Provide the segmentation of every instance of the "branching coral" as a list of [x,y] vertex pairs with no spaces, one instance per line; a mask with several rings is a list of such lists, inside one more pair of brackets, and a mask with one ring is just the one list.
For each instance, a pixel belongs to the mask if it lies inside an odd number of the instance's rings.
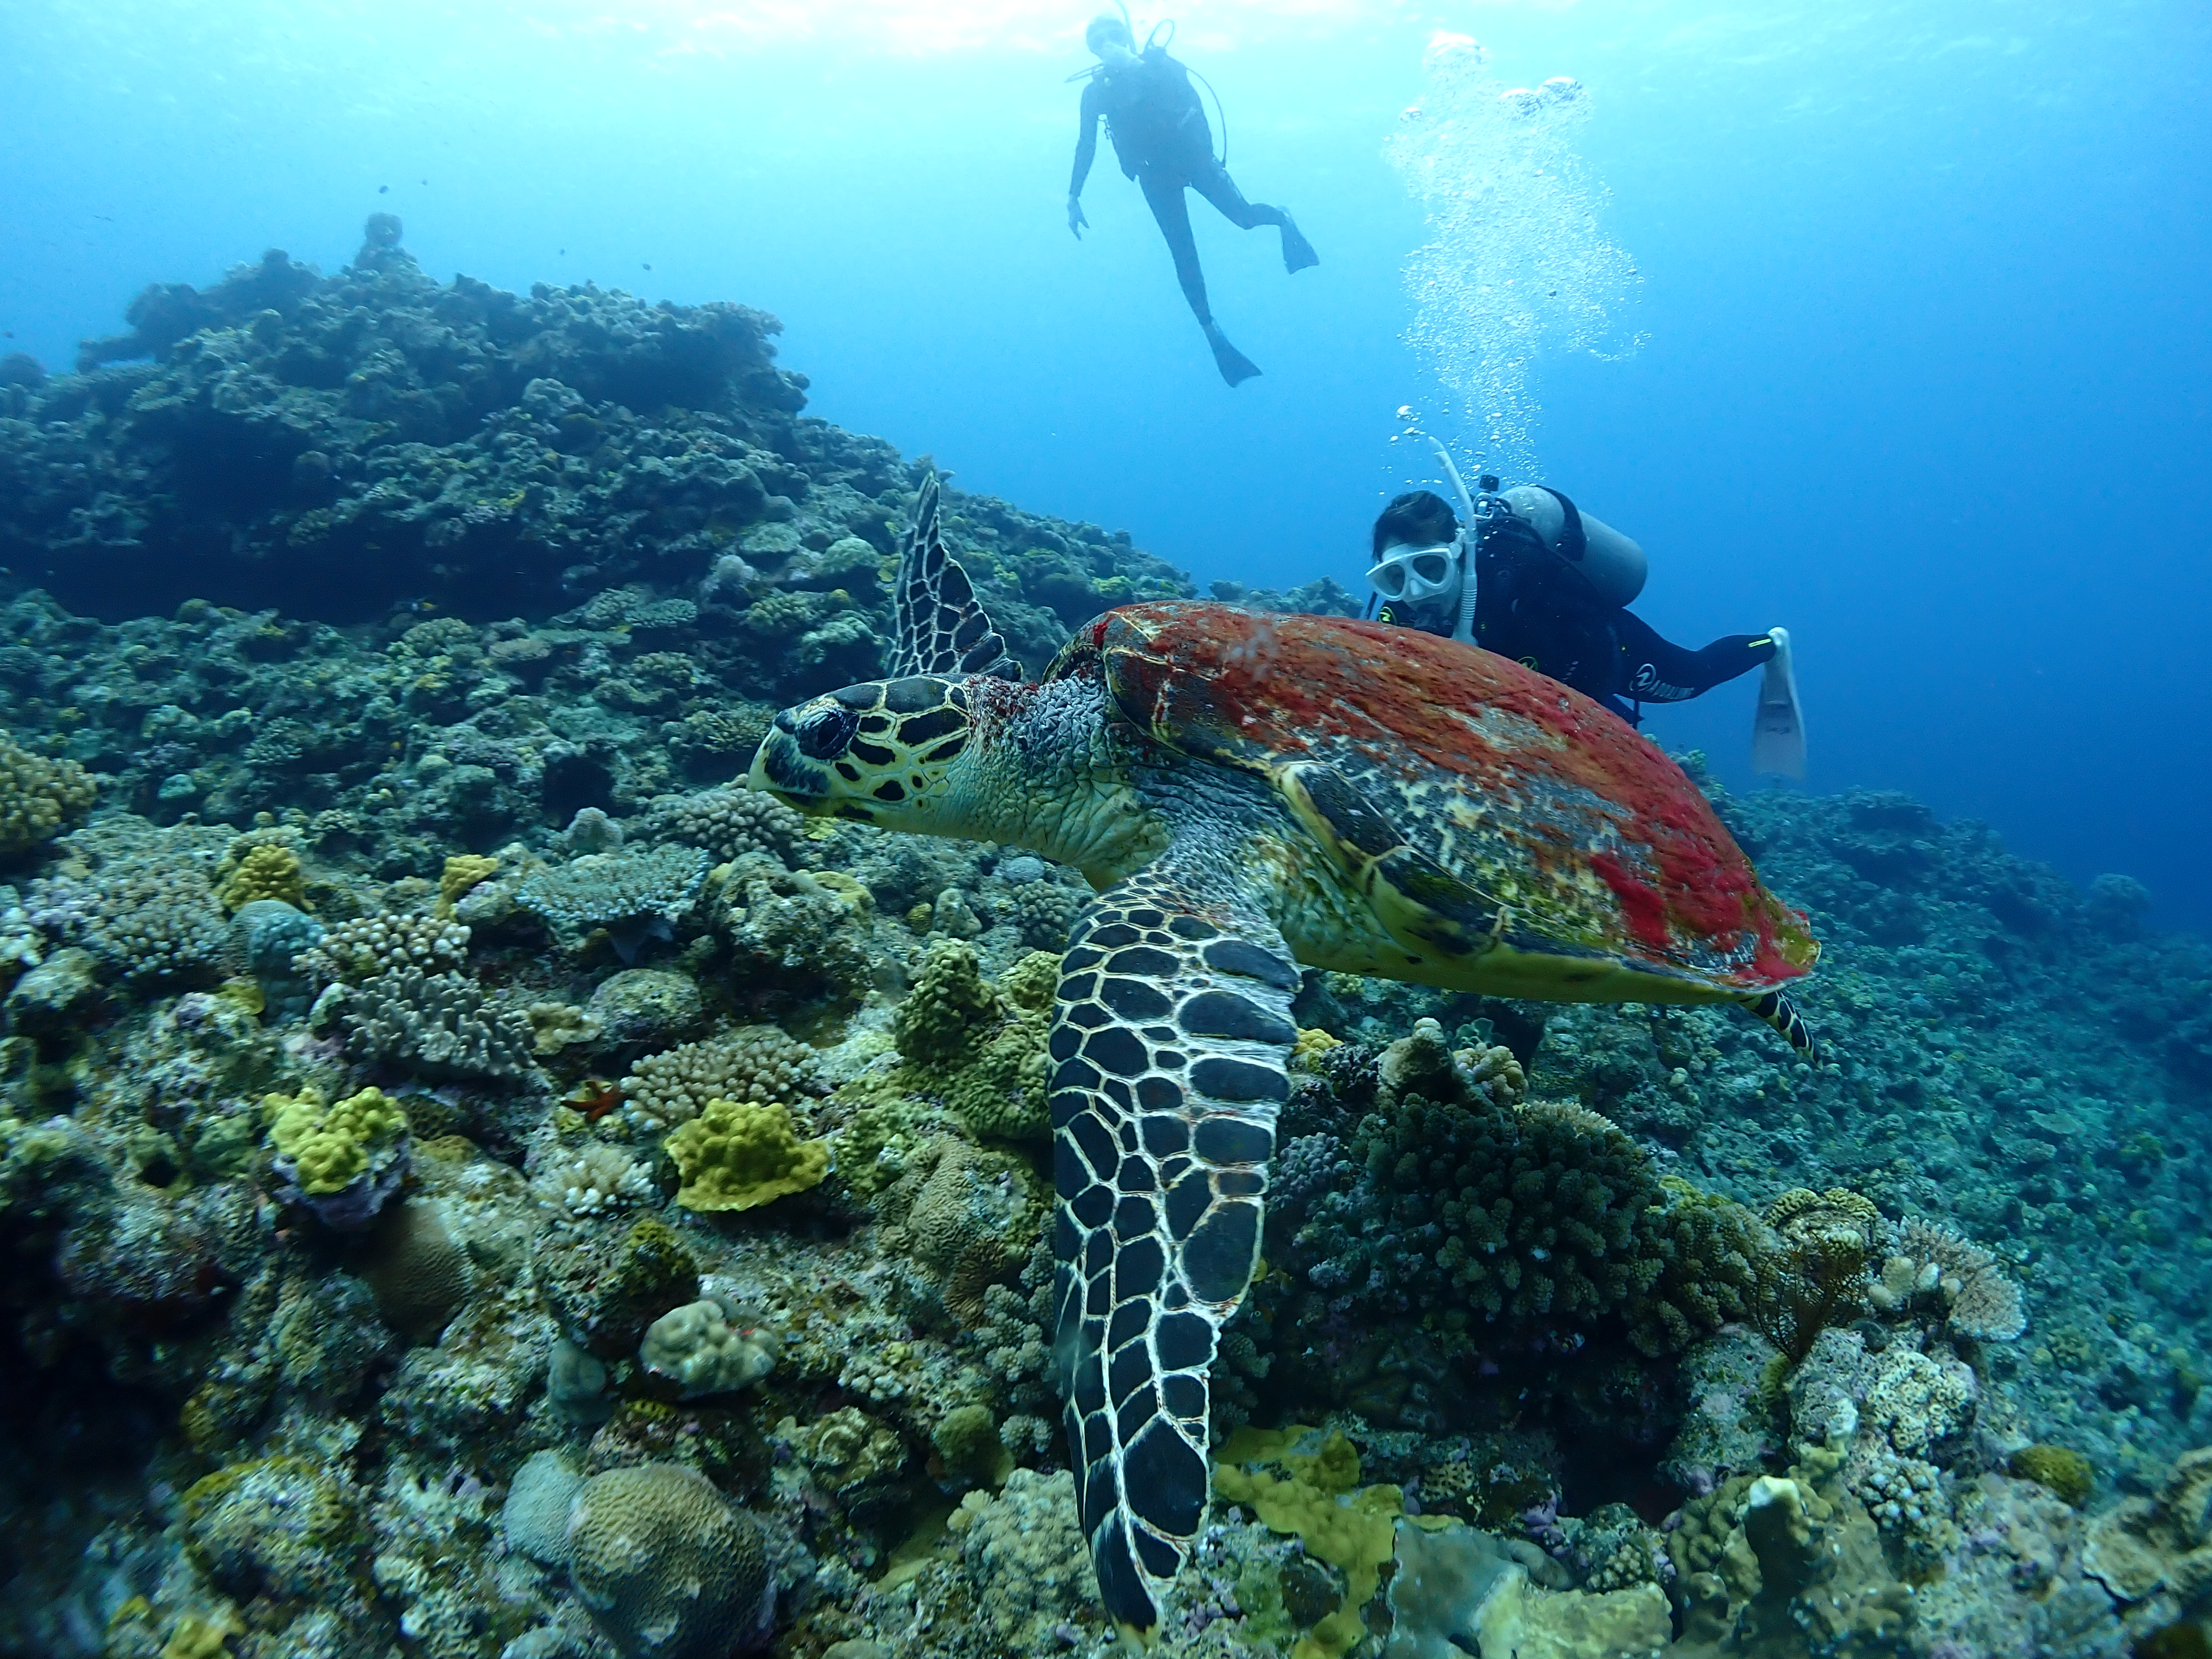
[[525,1013],[495,1010],[475,982],[455,972],[430,975],[415,967],[378,975],[347,993],[343,1012],[348,1050],[358,1058],[385,1062],[428,1078],[519,1079],[534,1074],[535,1035]]
[[294,969],[319,984],[357,983],[379,975],[409,967],[433,974],[459,966],[466,957],[471,930],[458,922],[416,915],[386,913],[351,919],[325,931],[314,947],[295,957]]
[[[706,849],[720,860],[731,860],[750,853],[766,852],[794,865],[807,841],[809,825],[805,817],[770,795],[738,785],[656,801],[656,815],[672,840]],[[764,725],[751,731],[751,746],[757,746]]]
[[306,908],[305,877],[298,853],[286,846],[265,843],[247,846],[236,858],[236,862],[216,890],[216,896],[226,909],[234,913],[250,902],[264,900],[280,900],[297,908]]
[[649,1132],[672,1127],[696,1119],[708,1102],[715,1099],[789,1104],[798,1102],[815,1088],[816,1060],[812,1051],[775,1025],[744,1026],[726,1039],[684,1045],[640,1059],[622,1085],[630,1116]]
[[4,735],[0,735],[0,858],[20,854],[46,841],[83,817],[96,799],[96,787],[89,775],[74,761],[49,759],[26,750]]

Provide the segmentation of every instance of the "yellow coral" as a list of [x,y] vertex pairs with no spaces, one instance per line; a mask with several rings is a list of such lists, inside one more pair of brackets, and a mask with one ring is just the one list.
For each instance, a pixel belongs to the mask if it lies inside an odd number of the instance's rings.
[[2087,1457],[2075,1449],[2040,1443],[2013,1453],[2007,1466],[2011,1475],[2042,1485],[2076,1510],[2084,1506],[2093,1493],[2095,1482],[2094,1470]]
[[1317,1028],[1299,1028],[1290,1063],[1293,1070],[1310,1070],[1314,1062],[1329,1050],[1341,1045],[1341,1040],[1324,1030]]
[[216,890],[216,896],[228,911],[235,912],[251,902],[278,900],[302,909],[307,908],[303,872],[300,859],[291,848],[267,843],[249,848],[240,859],[234,869]]
[[449,915],[454,903],[471,889],[492,875],[499,868],[496,858],[473,854],[455,854],[446,859],[439,881],[439,897],[436,907],[439,915]]
[[817,1185],[828,1173],[830,1159],[826,1140],[800,1141],[787,1106],[711,1100],[696,1119],[679,1127],[663,1144],[683,1177],[677,1201],[685,1207],[701,1212],[744,1211]]
[[75,761],[50,759],[25,750],[4,736],[0,736],[0,856],[20,853],[46,841],[85,815],[96,798],[96,785]]
[[310,1196],[323,1196],[343,1190],[368,1170],[374,1152],[396,1141],[409,1127],[403,1109],[373,1086],[327,1107],[313,1088],[304,1088],[297,1097],[270,1094],[263,1100],[263,1113],[269,1121],[269,1143],[280,1156],[294,1161],[299,1188]]
[[[1340,1432],[1332,1434],[1316,1454],[1301,1455],[1287,1449],[1313,1431],[1295,1425],[1278,1431],[1240,1428],[1224,1446],[1213,1474],[1213,1490],[1223,1499],[1245,1505],[1272,1531],[1297,1535],[1309,1554],[1345,1571],[1348,1591],[1340,1605],[1304,1635],[1292,1650],[1291,1659],[1341,1659],[1367,1634],[1361,1610],[1379,1588],[1381,1567],[1395,1555],[1395,1521],[1403,1511],[1402,1492],[1393,1485],[1357,1488],[1361,1466],[1356,1451]],[[1274,1462],[1286,1472],[1280,1477],[1243,1465]]]

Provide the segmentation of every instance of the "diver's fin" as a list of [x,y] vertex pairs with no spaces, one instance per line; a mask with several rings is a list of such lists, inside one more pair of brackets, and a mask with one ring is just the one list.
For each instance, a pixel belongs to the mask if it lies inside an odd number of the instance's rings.
[[982,606],[962,567],[948,552],[942,536],[940,486],[933,471],[923,481],[911,526],[902,545],[892,594],[896,633],[885,672],[889,678],[925,674],[951,678],[981,674],[1018,680],[1021,672]]
[[1781,1036],[1807,1064],[1818,1066],[1822,1059],[1819,1045],[1792,1002],[1780,992],[1768,992],[1748,998],[1743,1006]]
[[1259,374],[1262,372],[1227,340],[1216,323],[1204,325],[1206,336],[1224,379],[1231,387]]
[[1765,662],[1755,714],[1753,740],[1753,769],[1756,774],[1804,778],[1806,769],[1806,744],[1804,726],[1796,684],[1790,639],[1786,629],[1777,626],[1767,632],[1776,647],[1775,654]]
[[1321,263],[1317,253],[1285,211],[1281,229],[1282,252],[1286,273],[1294,274],[1303,269],[1316,266]]

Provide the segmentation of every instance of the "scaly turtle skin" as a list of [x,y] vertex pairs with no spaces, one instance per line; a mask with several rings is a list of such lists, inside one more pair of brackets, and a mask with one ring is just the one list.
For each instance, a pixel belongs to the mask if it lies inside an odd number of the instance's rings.
[[1109,1612],[1146,1627],[1202,1522],[1208,1490],[1208,1367],[1255,1268],[1276,1115],[1285,1095],[1300,963],[1487,994],[1554,1000],[1741,1003],[1810,1055],[1810,1039],[1777,987],[1808,970],[1818,951],[1802,917],[1769,895],[1700,794],[1660,751],[1593,702],[1504,658],[1409,629],[1182,601],[1130,605],[1086,624],[1036,685],[963,666],[995,650],[963,576],[949,609],[931,603],[924,566],[959,572],[918,522],[901,578],[920,581],[912,614],[945,619],[929,637],[902,626],[895,678],[848,687],[778,714],[750,779],[799,809],[924,834],[1011,843],[1078,866],[1099,891],[1071,930],[1050,1042],[1057,1197],[1057,1347],[1082,1517]]

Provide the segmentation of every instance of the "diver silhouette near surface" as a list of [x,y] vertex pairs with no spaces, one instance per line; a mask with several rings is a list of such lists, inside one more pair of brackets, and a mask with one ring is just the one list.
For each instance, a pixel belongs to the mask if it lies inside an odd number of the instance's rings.
[[1068,227],[1079,240],[1088,223],[1079,199],[1096,154],[1097,124],[1103,116],[1122,172],[1138,183],[1169,246],[1182,291],[1203,330],[1224,379],[1232,386],[1261,372],[1224,337],[1212,317],[1184,192],[1194,189],[1241,229],[1271,224],[1279,228],[1285,269],[1291,273],[1319,264],[1318,256],[1284,209],[1247,200],[1214,152],[1212,134],[1188,70],[1160,45],[1149,43],[1138,52],[1128,23],[1110,13],[1092,19],[1085,32],[1086,46],[1102,61],[1088,75],[1080,106],[1080,128],[1067,200]]
[[1684,702],[1760,666],[1765,667],[1754,725],[1753,762],[1758,772],[1802,776],[1804,741],[1787,630],[1723,636],[1697,651],[1672,643],[1626,608],[1644,586],[1648,567],[1644,550],[1633,540],[1580,510],[1563,493],[1531,484],[1501,491],[1487,475],[1469,527],[1444,500],[1426,489],[1400,495],[1379,515],[1374,526],[1370,585],[1382,599],[1378,619],[1466,641],[1516,660],[1589,696],[1633,725],[1641,724],[1641,702]]

